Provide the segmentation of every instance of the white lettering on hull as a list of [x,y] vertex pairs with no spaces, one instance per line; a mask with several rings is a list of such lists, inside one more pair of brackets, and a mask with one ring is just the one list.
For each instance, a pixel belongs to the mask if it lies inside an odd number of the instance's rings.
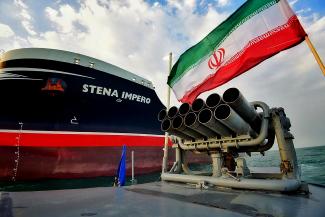
[[[95,94],[97,95],[101,95],[119,98],[119,92],[118,90],[104,87],[98,86],[93,85],[83,84],[82,88],[82,92],[87,93]],[[120,99],[124,99],[132,101],[136,101],[142,103],[149,104],[151,103],[151,99],[149,97],[145,97],[140,95],[123,91]]]

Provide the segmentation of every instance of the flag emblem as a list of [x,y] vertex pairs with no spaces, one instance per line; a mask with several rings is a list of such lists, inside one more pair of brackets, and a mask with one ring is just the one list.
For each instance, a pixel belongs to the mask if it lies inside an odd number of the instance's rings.
[[208,65],[210,69],[216,69],[221,66],[222,61],[223,62],[225,54],[225,50],[224,48],[220,48],[216,51],[214,51],[214,52],[210,58],[208,62]]

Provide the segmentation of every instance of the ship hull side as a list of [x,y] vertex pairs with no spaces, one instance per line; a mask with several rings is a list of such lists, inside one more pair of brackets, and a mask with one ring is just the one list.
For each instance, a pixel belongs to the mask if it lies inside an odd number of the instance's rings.
[[[17,147],[11,146],[2,146],[0,149],[1,156],[0,161],[0,181],[6,181],[29,180],[47,179],[86,178],[104,176],[116,176],[116,174],[122,151],[122,146],[81,147],[29,147],[27,146],[19,148],[19,158],[17,158]],[[129,177],[131,174],[131,152],[134,151],[135,160],[134,161],[134,167],[135,175],[141,175],[161,171],[161,166],[163,154],[162,147],[156,146],[134,146],[127,147],[126,170]],[[191,163],[199,163],[206,162],[206,156],[200,157],[191,155],[187,157]],[[175,159],[175,152],[170,147],[169,152],[169,168]]]
[[[16,147],[0,147],[0,151],[2,154],[0,161],[1,166],[0,171],[0,180],[6,181],[25,180],[47,179],[52,178],[82,178],[104,176],[115,176],[119,162],[122,148],[115,146],[111,146],[107,147],[21,147],[19,153],[19,164],[15,175],[15,161],[17,158]],[[131,147],[127,149],[127,175],[131,175],[131,151],[134,151],[135,155],[135,174],[138,175],[159,171],[161,168],[161,161],[156,159],[162,159],[162,151],[160,147],[144,147],[139,146],[135,147]]]
[[[130,152],[135,150],[135,174],[142,174],[160,171],[163,153],[164,137],[163,133],[160,129],[160,124],[156,117],[159,111],[164,107],[153,89],[146,86],[140,81],[134,82],[105,72],[75,64],[41,59],[19,59],[2,62],[0,66],[0,96],[1,100],[0,115],[0,180],[32,180],[50,178],[75,178],[105,176],[114,176],[116,172],[121,155],[122,146],[126,144],[128,152],[127,172],[130,176]],[[174,159],[173,151],[170,151],[170,165]],[[190,162],[201,162],[200,158],[191,158]]]

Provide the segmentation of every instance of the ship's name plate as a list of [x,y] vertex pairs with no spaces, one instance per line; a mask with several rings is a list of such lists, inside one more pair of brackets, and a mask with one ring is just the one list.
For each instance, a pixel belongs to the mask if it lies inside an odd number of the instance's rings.
[[124,99],[134,101],[140,102],[141,103],[150,104],[151,100],[149,97],[145,97],[137,94],[131,93],[124,91],[121,92],[115,89],[108,88],[99,86],[84,84],[83,84],[82,88],[83,86],[82,92],[87,93],[95,94],[99,95],[103,95],[113,97],[115,97],[122,100]]

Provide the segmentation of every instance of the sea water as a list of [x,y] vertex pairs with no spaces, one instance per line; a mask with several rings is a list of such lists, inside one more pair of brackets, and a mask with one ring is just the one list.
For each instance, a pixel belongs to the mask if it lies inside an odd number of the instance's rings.
[[[49,180],[22,182],[19,181],[14,183],[10,182],[0,182],[0,191],[22,191],[45,190],[70,189],[78,188],[101,187],[108,187],[112,186],[114,181],[112,177],[97,177],[99,178],[75,179],[61,179]],[[298,161],[301,172],[301,179],[309,183],[313,183],[323,185],[325,185],[325,146],[317,146],[319,147],[301,148],[297,148],[296,151]],[[248,167],[279,167],[280,161],[279,151],[266,151],[265,157],[258,153],[252,153],[251,157],[246,156]],[[142,183],[158,181],[160,177],[160,173],[154,173],[152,174],[135,177],[138,183]],[[131,177],[127,177],[127,185],[131,185]]]
[[[296,151],[298,163],[301,173],[301,179],[309,183],[313,183],[318,184],[325,185],[325,146],[320,146],[316,147],[302,148],[297,148]],[[278,151],[267,151],[264,156],[258,153],[252,153],[252,157],[246,157],[248,166],[255,167],[279,167],[280,163],[280,156]]]

